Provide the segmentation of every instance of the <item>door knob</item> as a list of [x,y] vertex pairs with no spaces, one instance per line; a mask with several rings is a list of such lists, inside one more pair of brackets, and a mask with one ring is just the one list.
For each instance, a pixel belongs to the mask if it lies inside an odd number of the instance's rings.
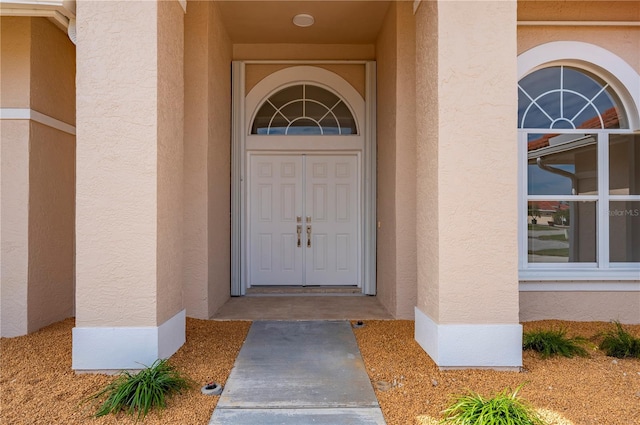
[[310,248],[311,246],[311,235],[312,229],[311,225],[307,225],[306,231],[307,233],[307,247]]
[[301,241],[302,225],[297,225],[297,247],[301,247]]

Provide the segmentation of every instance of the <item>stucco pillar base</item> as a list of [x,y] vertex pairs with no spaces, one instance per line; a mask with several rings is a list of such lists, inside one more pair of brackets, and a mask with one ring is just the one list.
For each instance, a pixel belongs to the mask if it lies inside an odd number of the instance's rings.
[[522,326],[518,324],[439,324],[433,320],[419,309],[415,308],[415,339],[441,369],[476,368],[481,368],[518,371],[522,365]]
[[137,327],[75,327],[72,332],[73,341],[72,348],[72,368],[77,372],[104,372],[141,369],[146,366],[150,366],[155,360],[168,358],[176,352],[186,341],[186,310],[183,310],[159,326]]

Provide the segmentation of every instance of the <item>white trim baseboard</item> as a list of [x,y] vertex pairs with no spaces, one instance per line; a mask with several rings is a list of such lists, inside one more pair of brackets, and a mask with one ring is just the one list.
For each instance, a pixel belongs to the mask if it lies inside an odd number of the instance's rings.
[[76,136],[76,127],[59,120],[29,108],[0,108],[0,120],[31,120],[47,126],[72,135]]
[[186,310],[183,310],[159,326],[139,327],[75,327],[72,331],[72,369],[78,372],[95,371],[112,371],[141,369],[152,364],[155,360],[167,358],[174,354],[186,341]]
[[566,282],[551,281],[547,282],[519,282],[519,292],[640,292],[640,282],[621,282],[613,281],[609,282],[603,281],[589,282],[577,281]]
[[522,325],[517,323],[511,324],[438,324],[416,306],[415,311],[415,339],[441,369],[480,368],[507,370],[518,370],[522,365]]

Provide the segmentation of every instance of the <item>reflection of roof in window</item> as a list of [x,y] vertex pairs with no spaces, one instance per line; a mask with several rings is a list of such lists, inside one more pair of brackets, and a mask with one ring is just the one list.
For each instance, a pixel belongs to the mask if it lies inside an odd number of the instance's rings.
[[[619,116],[614,106],[601,115],[607,129],[614,128],[614,129],[619,128]],[[554,137],[558,136],[557,132],[552,134],[546,134],[537,139],[528,142],[527,147],[528,151],[536,150],[545,147],[549,146],[549,140]],[[581,129],[600,129],[600,117],[592,117],[577,128]]]
[[562,201],[531,201],[529,207],[530,208],[536,208],[542,212],[555,212],[559,210],[564,211],[569,209],[569,203]]

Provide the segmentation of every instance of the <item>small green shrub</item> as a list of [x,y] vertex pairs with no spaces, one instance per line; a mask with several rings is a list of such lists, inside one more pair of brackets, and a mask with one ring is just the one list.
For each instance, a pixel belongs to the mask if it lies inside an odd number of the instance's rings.
[[444,418],[439,422],[443,424],[466,425],[545,425],[545,423],[531,406],[524,400],[520,399],[517,395],[521,386],[512,393],[507,388],[490,399],[485,399],[477,393],[471,392],[465,395],[456,396],[450,407],[443,411]]
[[584,338],[580,337],[568,338],[564,330],[539,330],[524,333],[523,342],[523,350],[533,350],[539,352],[543,358],[547,358],[551,356],[558,355],[571,358],[576,355],[585,357],[589,355],[586,349],[580,345],[588,341]]
[[124,371],[109,385],[87,400],[104,400],[94,416],[99,417],[111,413],[115,414],[124,411],[133,416],[137,413],[137,420],[145,417],[153,407],[161,409],[166,407],[166,397],[189,388],[193,385],[192,381],[179,372],[164,359],[158,359],[150,366],[135,374]]
[[614,323],[616,328],[615,330],[611,330],[602,334],[603,338],[602,342],[600,344],[600,348],[604,350],[607,356],[622,358],[631,357],[640,358],[640,338],[636,338],[623,328],[619,322],[615,321]]

